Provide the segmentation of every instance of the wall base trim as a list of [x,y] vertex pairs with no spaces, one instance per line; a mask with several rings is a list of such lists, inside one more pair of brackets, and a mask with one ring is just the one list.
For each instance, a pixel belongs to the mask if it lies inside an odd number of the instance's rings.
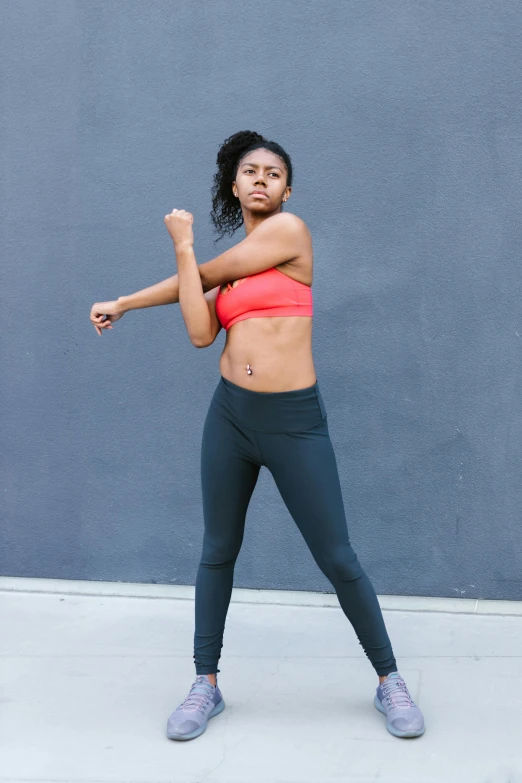
[[[0,592],[47,593],[93,596],[122,597],[147,599],[194,600],[195,588],[190,585],[177,585],[132,583],[120,582],[0,576]],[[382,611],[407,611],[522,616],[522,601],[398,595],[377,595]],[[336,593],[239,588],[233,587],[231,602],[340,608]]]

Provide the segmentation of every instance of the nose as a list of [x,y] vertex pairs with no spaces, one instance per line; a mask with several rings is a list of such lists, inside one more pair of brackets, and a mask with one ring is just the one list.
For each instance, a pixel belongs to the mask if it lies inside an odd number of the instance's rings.
[[265,179],[261,173],[258,173],[257,178],[256,176],[255,184],[261,184],[265,185]]

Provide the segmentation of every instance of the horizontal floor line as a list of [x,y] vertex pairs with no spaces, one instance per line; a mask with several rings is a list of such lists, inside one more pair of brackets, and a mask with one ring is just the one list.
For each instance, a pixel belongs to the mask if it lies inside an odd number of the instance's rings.
[[[97,659],[106,658],[139,660],[172,659],[178,658],[183,660],[187,660],[187,654],[179,652],[160,655],[154,654],[150,655],[145,652],[141,654],[137,653],[132,655],[122,654],[75,653],[63,654],[50,653],[24,654],[14,653],[0,653],[0,659],[14,658],[19,659],[30,659],[41,658],[64,659],[72,658],[77,659]],[[323,659],[342,660],[346,659],[367,661],[363,652],[352,655],[324,655],[320,653],[312,655],[291,655],[285,654],[263,655],[254,655],[227,653],[226,659],[275,660],[287,659],[292,660],[312,660]],[[522,659],[522,654],[497,655],[491,654],[486,655],[471,653],[467,654],[454,654],[440,655],[434,654],[400,655],[401,660],[432,659],[472,659],[478,661],[494,659]]]
[[[195,590],[194,585],[178,585],[131,583],[120,582],[19,577],[0,576],[0,592],[32,593],[100,597],[176,600],[194,600]],[[522,601],[425,596],[378,595],[379,602],[383,611],[456,613],[485,615],[522,616]],[[336,593],[239,588],[233,587],[231,602],[238,603],[310,607],[340,608]]]

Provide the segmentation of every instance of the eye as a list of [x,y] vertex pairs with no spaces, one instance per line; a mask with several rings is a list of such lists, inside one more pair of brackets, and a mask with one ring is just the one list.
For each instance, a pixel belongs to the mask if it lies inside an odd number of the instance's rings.
[[[244,173],[255,173],[253,169],[249,168],[244,170]],[[276,172],[270,172],[270,174],[273,174],[276,178],[280,178],[280,175]]]

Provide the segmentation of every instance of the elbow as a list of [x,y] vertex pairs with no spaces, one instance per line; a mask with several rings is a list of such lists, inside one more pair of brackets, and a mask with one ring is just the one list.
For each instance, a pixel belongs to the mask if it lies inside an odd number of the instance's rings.
[[203,348],[207,347],[212,344],[213,340],[211,339],[205,339],[201,338],[199,339],[192,339],[191,341],[193,346],[197,348]]

